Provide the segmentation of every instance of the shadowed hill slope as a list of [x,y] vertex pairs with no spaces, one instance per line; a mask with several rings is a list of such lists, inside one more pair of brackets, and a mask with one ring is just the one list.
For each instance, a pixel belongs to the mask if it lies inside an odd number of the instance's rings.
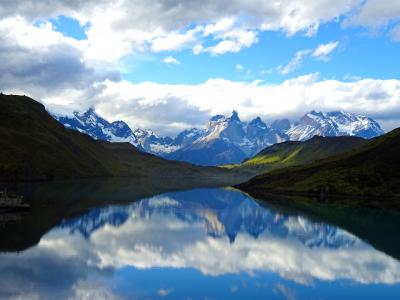
[[257,176],[242,184],[238,185],[239,188],[254,194],[268,191],[272,192],[316,193],[325,195],[334,194],[342,194],[362,196],[381,196],[396,197],[400,196],[400,129],[396,129],[375,139],[356,149],[343,154],[305,165],[281,169]]
[[129,143],[112,143],[94,140],[89,136],[66,128],[50,116],[43,105],[26,96],[17,96],[0,94],[0,181],[27,181],[72,178],[99,177],[151,177],[174,176],[182,178],[191,177],[200,177],[209,180],[221,180],[225,182],[238,182],[233,172],[227,172],[218,168],[205,168],[191,165],[187,163],[168,161],[150,154],[143,153]]

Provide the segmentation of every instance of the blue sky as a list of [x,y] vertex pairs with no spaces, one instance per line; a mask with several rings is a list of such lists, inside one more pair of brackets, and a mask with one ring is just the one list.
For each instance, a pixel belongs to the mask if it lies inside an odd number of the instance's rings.
[[[272,83],[279,83],[288,78],[305,74],[318,72],[325,79],[352,80],[359,78],[370,78],[391,79],[399,77],[400,61],[399,57],[400,49],[400,43],[393,42],[383,33],[374,33],[363,27],[344,27],[335,20],[321,26],[315,36],[310,37],[301,32],[293,36],[288,36],[283,32],[260,32],[257,43],[237,53],[229,53],[222,55],[214,56],[204,53],[195,55],[190,48],[180,51],[167,51],[159,53],[147,53],[139,52],[130,54],[122,58],[123,67],[121,69],[123,78],[132,82],[150,81],[159,83],[182,84],[199,84],[210,78],[223,78],[236,81],[251,81],[259,79]],[[299,68],[288,74],[282,75],[277,72],[277,67],[288,63],[297,51],[308,49],[313,49],[322,44],[326,44],[333,41],[338,41],[339,45],[329,57],[328,61],[322,61],[309,58],[304,61]],[[90,25],[82,25],[76,20],[63,16],[50,19],[56,30],[69,37],[79,40],[87,39],[85,32]],[[162,61],[167,57],[173,57],[180,63],[174,64],[167,64]],[[236,65],[241,65],[244,70],[238,70]],[[206,42],[213,42],[208,37]]]
[[385,0],[337,0],[333,7],[331,0],[292,0],[270,1],[257,0],[232,2],[225,0],[183,1],[120,1],[48,2],[39,0],[31,2],[16,0],[6,4],[0,4],[0,58],[3,63],[0,69],[0,89],[6,92],[27,94],[42,102],[56,113],[64,114],[93,107],[104,117],[110,120],[122,119],[131,126],[151,128],[160,133],[174,134],[185,128],[203,126],[212,114],[228,114],[235,108],[245,121],[260,115],[267,122],[283,117],[296,119],[311,109],[326,111],[339,109],[370,116],[378,120],[387,131],[400,125],[400,83],[398,71],[400,66],[400,2]]
[[[82,40],[87,39],[87,36],[85,32],[87,30],[88,26],[89,25],[83,25],[79,23],[79,21],[70,17],[62,15],[53,18],[49,18],[48,21],[54,26],[54,30],[59,32],[66,36],[71,37],[78,40]],[[39,26],[45,22],[43,20],[39,20],[36,24],[36,26]]]
[[[189,49],[178,53],[169,52],[145,57],[133,55],[130,59],[136,63],[124,74],[124,78],[134,82],[147,81],[155,81],[161,83],[188,83],[192,84],[204,82],[209,78],[223,78],[238,81],[252,81],[258,79],[273,83],[279,83],[288,78],[305,74],[319,72],[323,78],[343,80],[348,80],[352,78],[378,78],[385,79],[398,78],[400,66],[400,43],[394,43],[382,36],[375,37],[367,36],[365,30],[355,29],[342,30],[338,24],[329,24],[322,27],[315,37],[310,38],[300,34],[289,38],[282,33],[265,32],[260,34],[259,42],[253,46],[238,53],[231,53],[220,56],[211,56],[207,54],[194,55]],[[327,62],[313,59],[306,59],[298,69],[286,75],[277,74],[277,67],[288,63],[297,51],[316,48],[320,44],[324,44],[333,41],[339,41],[340,44]],[[165,56],[173,56],[179,61],[180,65],[166,65],[162,61]],[[241,72],[236,69],[237,63],[244,67]]]

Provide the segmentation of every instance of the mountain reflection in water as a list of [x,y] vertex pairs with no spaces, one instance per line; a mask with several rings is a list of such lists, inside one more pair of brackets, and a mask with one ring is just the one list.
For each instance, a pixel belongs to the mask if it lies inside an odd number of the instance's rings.
[[0,298],[10,298],[20,296],[43,299],[76,298],[115,298],[140,299],[144,298],[199,299],[209,298],[218,299],[236,298],[240,299],[275,298],[300,299],[317,298],[332,299],[349,297],[373,299],[381,295],[386,299],[395,299],[400,293],[400,261],[380,251],[343,229],[298,215],[283,214],[263,206],[238,191],[222,189],[196,189],[191,191],[167,193],[141,200],[125,206],[111,206],[93,209],[78,217],[65,219],[55,228],[42,237],[37,245],[20,253],[0,253]]

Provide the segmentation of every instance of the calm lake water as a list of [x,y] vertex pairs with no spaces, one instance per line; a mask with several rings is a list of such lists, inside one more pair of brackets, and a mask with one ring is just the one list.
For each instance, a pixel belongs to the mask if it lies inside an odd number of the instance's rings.
[[[399,228],[393,216],[386,217],[381,211],[378,215],[358,212],[365,222],[358,222],[357,212],[333,217],[328,221],[299,212],[295,209],[287,210],[255,200],[236,190],[215,188],[163,193],[127,203],[88,208],[66,215],[51,210],[51,203],[25,214],[2,215],[2,235],[7,237],[1,242],[0,265],[0,299],[7,299],[290,299],[400,299],[400,263],[397,251]],[[385,220],[387,228],[393,228],[393,232],[377,231],[379,220]],[[47,218],[39,212],[47,209],[55,217]],[[346,220],[341,228],[339,220]],[[34,218],[28,214],[38,214]]]

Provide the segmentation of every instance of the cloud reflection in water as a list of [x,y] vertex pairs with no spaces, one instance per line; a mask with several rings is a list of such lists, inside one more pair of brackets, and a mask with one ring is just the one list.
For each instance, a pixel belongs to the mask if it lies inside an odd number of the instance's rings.
[[[32,297],[39,291],[45,291],[46,297],[55,296],[63,298],[73,297],[81,298],[88,294],[98,298],[113,298],[112,283],[104,284],[101,289],[93,286],[98,280],[111,281],[115,273],[129,266],[139,270],[150,270],[156,268],[170,268],[174,270],[195,269],[205,276],[219,276],[244,273],[253,276],[262,273],[273,273],[285,280],[312,287],[316,280],[328,281],[347,280],[362,284],[395,284],[400,282],[400,262],[372,247],[346,231],[326,224],[313,222],[303,217],[282,215],[259,205],[239,192],[213,189],[164,194],[123,207],[110,207],[92,210],[87,214],[74,219],[64,220],[60,227],[54,229],[43,237],[38,245],[20,254],[0,254],[0,270],[3,275],[0,282],[0,297],[18,295],[18,285],[32,287]],[[161,297],[160,291],[173,291],[172,287],[155,289]],[[62,271],[62,281],[57,275]]]

